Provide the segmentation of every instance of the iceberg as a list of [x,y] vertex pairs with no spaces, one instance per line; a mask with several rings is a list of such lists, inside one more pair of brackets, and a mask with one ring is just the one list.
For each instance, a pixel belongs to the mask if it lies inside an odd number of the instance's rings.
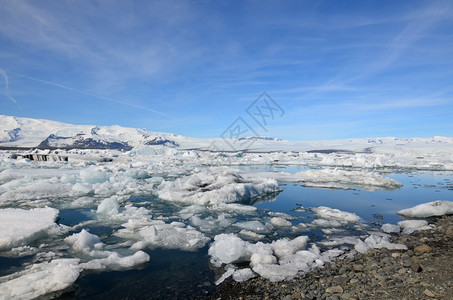
[[429,217],[446,215],[453,214],[453,201],[443,201],[437,200],[439,201],[435,201],[422,204],[409,208],[401,210],[397,212],[399,215],[410,218],[425,218]]

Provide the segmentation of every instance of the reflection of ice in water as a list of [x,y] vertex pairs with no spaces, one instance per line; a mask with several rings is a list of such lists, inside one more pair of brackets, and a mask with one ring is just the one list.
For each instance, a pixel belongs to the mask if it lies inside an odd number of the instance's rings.
[[[433,200],[432,183],[441,191],[434,196],[448,198],[450,192],[441,176],[392,174],[388,176],[366,170],[325,168],[320,170],[309,170],[306,166],[282,168],[282,163],[276,168],[266,164],[273,161],[288,162],[304,157],[309,164],[325,165],[329,160],[325,157],[336,158],[333,165],[347,159],[347,155],[313,154],[289,155],[280,153],[262,154],[246,154],[236,157],[234,161],[243,165],[240,169],[229,167],[201,167],[206,161],[211,165],[222,164],[224,157],[214,153],[172,150],[144,154],[137,151],[132,154],[121,154],[115,162],[92,162],[80,159],[67,162],[30,162],[7,159],[3,152],[0,163],[0,213],[5,213],[10,219],[0,217],[0,226],[11,229],[14,223],[18,229],[1,237],[2,255],[14,256],[29,255],[34,257],[20,270],[0,279],[0,296],[17,291],[30,276],[39,276],[37,283],[22,292],[35,296],[71,286],[82,271],[89,275],[90,270],[128,270],[136,268],[147,268],[153,261],[153,254],[160,249],[177,249],[179,257],[190,256],[178,250],[207,254],[208,249],[212,261],[218,265],[223,263],[228,265],[222,280],[230,276],[239,282],[258,275],[274,281],[290,278],[301,271],[307,271],[341,254],[344,246],[355,247],[361,251],[370,247],[400,247],[389,244],[386,236],[369,233],[378,230],[383,223],[390,223],[383,228],[395,230],[395,225],[400,219],[394,212],[413,205]],[[417,194],[424,197],[413,200],[411,183],[419,179]],[[351,166],[360,159],[366,167],[371,158],[350,156]],[[55,276],[64,270],[68,272],[61,284],[54,284]],[[413,229],[415,225],[402,223],[399,230]],[[312,188],[308,186],[339,188],[343,190]],[[383,156],[380,166],[392,161]],[[55,224],[57,208],[61,219]],[[387,190],[400,187],[399,181],[405,185],[395,191]],[[374,219],[373,214],[382,216],[383,220]],[[205,264],[205,273],[211,274]]]

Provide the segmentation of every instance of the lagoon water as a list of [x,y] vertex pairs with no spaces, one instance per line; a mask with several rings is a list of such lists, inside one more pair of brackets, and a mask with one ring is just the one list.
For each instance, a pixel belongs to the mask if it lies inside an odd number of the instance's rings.
[[[303,187],[299,184],[283,183],[279,184],[282,190],[275,198],[262,200],[252,204],[258,209],[256,215],[234,214],[235,221],[258,220],[268,217],[270,213],[285,213],[295,217],[290,221],[295,225],[301,223],[310,224],[315,217],[310,207],[326,206],[357,214],[361,219],[360,226],[346,225],[341,232],[337,232],[332,236],[343,236],[360,235],[373,228],[379,228],[384,223],[395,224],[403,219],[395,213],[402,209],[434,200],[453,200],[453,172],[415,172],[413,173],[393,173],[384,175],[403,183],[403,187],[393,190],[383,190],[369,191],[358,188],[346,190]],[[58,298],[63,299],[96,299],[100,298],[119,299],[129,298],[140,299],[156,299],[173,298],[186,299],[202,297],[213,292],[215,288],[214,282],[225,270],[210,265],[207,251],[208,246],[193,252],[163,249],[145,250],[150,256],[150,261],[138,269],[121,271],[87,272],[82,274],[71,289]],[[159,200],[155,197],[140,196],[129,199],[137,206],[142,206],[152,210],[154,215],[160,215],[165,218],[175,218],[176,213],[183,206]],[[309,226],[305,232],[295,232],[280,228],[264,238],[262,242],[268,242],[275,238],[288,237],[293,238],[299,235],[308,235],[311,242],[321,242],[330,236],[318,227]],[[69,209],[61,210],[59,223],[71,226],[81,222],[96,218],[93,207],[80,210]],[[85,227],[92,233],[98,235],[104,243],[117,243],[117,238],[110,235],[115,227],[94,225]],[[13,259],[2,258],[0,261],[1,269],[13,269],[27,258]],[[229,232],[237,233],[239,229],[233,226],[207,233],[211,237],[218,233]],[[295,172],[306,169],[299,167],[279,167],[278,171]],[[269,171],[269,168],[259,168],[258,171]],[[189,220],[182,220],[189,225]],[[208,213],[203,217],[209,217]]]

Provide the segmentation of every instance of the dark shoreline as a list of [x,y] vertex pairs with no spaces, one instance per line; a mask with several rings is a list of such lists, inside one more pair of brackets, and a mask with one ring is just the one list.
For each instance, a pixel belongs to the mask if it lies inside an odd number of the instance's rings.
[[321,269],[317,269],[308,274],[300,275],[293,280],[274,283],[262,278],[255,278],[243,283],[237,283],[230,278],[217,287],[216,293],[207,298],[212,299],[282,299],[286,300],[299,299],[453,299],[453,216],[445,216],[431,220],[436,228],[424,231],[418,231],[408,235],[392,235],[392,242],[406,244],[409,250],[398,250],[378,249],[370,250],[365,254],[358,253],[354,250],[349,251],[355,254],[353,258],[344,258],[327,264]]

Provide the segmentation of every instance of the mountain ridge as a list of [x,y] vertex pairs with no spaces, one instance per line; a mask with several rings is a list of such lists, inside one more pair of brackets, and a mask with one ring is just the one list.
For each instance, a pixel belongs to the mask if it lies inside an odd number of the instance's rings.
[[453,144],[453,137],[411,138],[382,137],[319,141],[288,141],[277,138],[257,136],[253,137],[241,137],[235,140],[219,138],[194,138],[171,133],[155,132],[147,130],[116,125],[109,126],[87,125],[76,125],[44,119],[37,119],[0,115],[0,147],[5,148],[9,147],[32,148],[65,148],[130,150],[135,147],[142,146],[162,146],[174,148],[220,151],[297,151],[340,149],[355,151],[366,151],[370,148],[383,148],[389,146],[395,147],[416,145],[420,147],[434,144],[439,145],[444,144],[449,147]]

